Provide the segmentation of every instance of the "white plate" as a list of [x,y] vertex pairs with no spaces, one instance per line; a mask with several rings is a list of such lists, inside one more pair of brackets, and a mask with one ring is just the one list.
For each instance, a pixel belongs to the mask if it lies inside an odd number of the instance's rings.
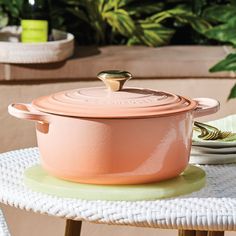
[[224,164],[235,163],[236,161],[236,154],[204,154],[197,154],[191,153],[190,159],[189,163],[194,164]]
[[[209,141],[203,140],[197,137],[199,134],[199,132],[193,131],[193,146],[212,147],[236,147],[236,141],[223,141],[213,140]],[[206,123],[216,127],[223,131],[230,131],[236,133],[236,115],[231,115],[221,119],[208,122]]]
[[197,141],[197,139],[193,138],[193,142],[192,145],[195,146],[210,147],[214,148],[213,147],[219,148],[224,147],[234,147],[236,146],[236,142],[231,142],[233,141],[229,142],[215,141],[211,140],[213,141],[206,141],[204,140],[200,141],[202,140]]
[[209,147],[197,146],[193,146],[192,149],[193,152],[197,152],[209,154],[209,153],[222,154],[229,154],[233,153],[236,154],[236,147]]

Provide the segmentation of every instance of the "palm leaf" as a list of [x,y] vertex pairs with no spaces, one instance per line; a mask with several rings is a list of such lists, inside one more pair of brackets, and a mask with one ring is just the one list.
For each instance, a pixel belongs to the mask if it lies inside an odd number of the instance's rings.
[[159,23],[164,20],[168,18],[172,18],[178,16],[188,15],[192,14],[191,11],[191,9],[185,5],[180,5],[174,8],[163,11],[153,15],[153,16],[150,17],[150,20],[155,21],[157,23]]
[[229,100],[233,98],[236,98],[236,83],[231,89],[230,93],[227,99]]
[[209,71],[212,72],[229,71],[236,71],[236,53],[232,53],[228,55],[227,56],[227,57],[219,62],[215,65],[212,67],[211,67]]
[[121,34],[127,37],[132,36],[135,30],[135,23],[126,11],[122,9],[118,9],[114,11],[105,12],[103,15],[103,16],[107,21],[110,26]]
[[197,16],[193,15],[182,15],[178,16],[175,16],[175,17],[177,21],[184,22],[190,24],[193,29],[199,33],[203,34],[208,30],[212,28],[211,24],[209,23],[205,20]]
[[228,5],[214,5],[216,6],[209,7],[204,11],[202,15],[205,19],[215,22],[221,22],[225,23],[232,19],[236,17],[236,6]]
[[138,18],[140,18],[144,15],[150,15],[160,11],[163,9],[164,5],[162,2],[154,2],[152,3],[148,1],[146,2],[144,2],[132,4],[129,5],[124,8],[129,14],[130,15],[134,16]]
[[117,0],[114,1],[110,0],[106,0],[104,4],[103,3],[103,8],[102,12],[108,12],[114,10],[115,7],[117,10]]
[[210,25],[207,21],[200,17],[192,13],[190,8],[188,6],[184,5],[180,5],[175,8],[169,10],[163,11],[152,16],[150,19],[157,23],[159,23],[168,18],[173,18],[178,22],[182,24],[190,24],[193,29],[200,33],[203,33],[211,28],[211,23]]
[[103,12],[104,7],[106,2],[106,0],[99,0],[98,4],[98,8],[99,12]]
[[167,28],[160,24],[156,23],[143,21],[137,26],[137,29],[139,29],[133,37],[128,41],[128,45],[141,44],[154,47],[168,44],[169,41],[173,35],[175,31],[172,29]]
[[232,23],[223,24],[214,27],[208,30],[204,33],[204,35],[211,39],[214,39],[223,42],[229,42],[235,45],[236,45],[236,22],[230,22]]

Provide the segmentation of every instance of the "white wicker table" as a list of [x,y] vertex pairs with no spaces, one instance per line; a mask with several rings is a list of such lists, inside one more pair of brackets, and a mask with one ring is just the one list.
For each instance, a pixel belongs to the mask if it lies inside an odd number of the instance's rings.
[[57,197],[32,191],[25,186],[22,180],[24,170],[29,167],[39,162],[38,148],[29,148],[0,154],[0,202],[17,208],[67,219],[66,231],[65,236],[80,235],[81,222],[86,221],[98,223],[121,225],[127,225],[168,229],[179,229],[179,235],[223,235],[225,230],[236,231],[236,164],[208,166],[200,166],[207,172],[207,183],[206,187],[199,191],[192,194],[170,199],[163,200],[130,202],[126,201],[90,201]]

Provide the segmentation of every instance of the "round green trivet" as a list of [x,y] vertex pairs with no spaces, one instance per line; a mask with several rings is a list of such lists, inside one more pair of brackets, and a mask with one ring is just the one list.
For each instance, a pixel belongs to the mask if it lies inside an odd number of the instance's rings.
[[160,182],[154,183],[135,185],[103,185],[83,184],[61,180],[50,175],[45,171],[44,171],[40,165],[36,165],[27,169],[24,174],[24,183],[30,188],[35,191],[45,193],[62,197],[75,198],[87,200],[98,200],[123,201],[121,200],[129,201],[148,200],[152,200],[173,197],[193,192],[201,189],[205,184],[205,172],[198,167],[189,165],[181,175],[175,178]]

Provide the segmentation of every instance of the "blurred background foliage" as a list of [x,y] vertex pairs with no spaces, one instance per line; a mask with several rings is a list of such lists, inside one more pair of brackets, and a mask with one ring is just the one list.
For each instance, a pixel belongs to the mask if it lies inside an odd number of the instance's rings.
[[[67,31],[73,33],[79,45],[143,45],[155,47],[166,45],[177,45],[200,44],[209,45],[228,44],[236,48],[236,0],[164,0],[160,1],[154,0],[147,0],[143,1],[137,0],[50,0],[50,15],[52,28]],[[0,0],[0,28],[9,25],[19,25],[23,14],[21,10],[22,0]],[[224,59],[210,69],[211,72],[224,71],[236,71],[236,53],[231,53]],[[234,86],[231,91],[229,98],[236,98],[236,86]]]
[[[102,45],[117,44],[126,44],[131,45],[138,44],[150,46],[160,46],[170,44],[217,44],[220,42],[236,43],[236,30],[233,30],[236,23],[236,13],[235,0],[228,1],[218,0],[168,0],[164,1],[150,0],[141,1],[139,0],[50,0],[50,6],[51,24],[53,28],[69,31],[75,35],[79,44],[87,45],[88,44]],[[19,24],[22,15],[21,10],[22,0],[0,0],[0,27],[7,25]]]

